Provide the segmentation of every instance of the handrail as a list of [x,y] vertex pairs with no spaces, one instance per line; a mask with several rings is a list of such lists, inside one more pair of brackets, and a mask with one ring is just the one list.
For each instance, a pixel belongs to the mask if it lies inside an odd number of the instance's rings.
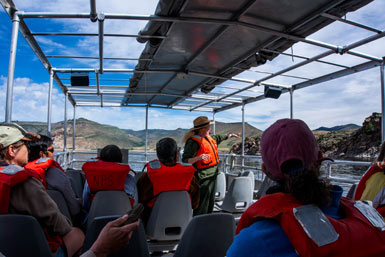
[[[263,181],[265,175],[259,166],[262,161],[261,156],[249,155],[241,156],[243,155],[227,154],[219,154],[221,162],[219,167],[221,171],[228,175],[237,175],[246,170],[251,170],[254,172],[256,181]],[[333,161],[325,161],[323,164],[326,170],[325,175],[331,182],[354,184],[360,180],[353,178],[348,178],[334,175],[332,171],[336,167],[340,165],[345,166],[365,166],[369,167],[372,163],[365,161],[357,161],[337,160]],[[69,152],[63,152],[55,153],[55,159],[61,164],[63,168],[72,168],[78,163],[84,163],[91,157],[84,158],[80,158],[79,155],[91,155],[96,156],[96,151],[71,151]],[[143,165],[146,163],[145,152],[129,152],[129,161],[130,165],[133,166],[142,164]],[[156,152],[148,152],[146,156],[156,156]],[[142,157],[141,160],[130,158],[134,156]],[[243,166],[242,163],[246,163]]]

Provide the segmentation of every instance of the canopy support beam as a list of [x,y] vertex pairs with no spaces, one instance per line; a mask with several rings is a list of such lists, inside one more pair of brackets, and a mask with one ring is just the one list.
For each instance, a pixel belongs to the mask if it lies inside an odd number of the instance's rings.
[[10,53],[8,69],[7,91],[6,101],[5,122],[10,123],[12,120],[12,109],[13,95],[14,79],[15,63],[17,47],[18,34],[19,26],[20,21],[18,16],[16,13],[13,15],[12,24],[12,29],[11,40]]

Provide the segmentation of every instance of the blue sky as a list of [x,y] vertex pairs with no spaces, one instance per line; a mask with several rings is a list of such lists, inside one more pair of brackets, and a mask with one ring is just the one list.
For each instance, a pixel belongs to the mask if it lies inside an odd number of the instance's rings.
[[[361,124],[365,118],[373,112],[381,112],[380,93],[380,72],[378,67],[367,71],[297,91],[294,94],[294,117],[302,119],[313,129],[323,126],[329,127],[349,123]],[[19,33],[16,63],[12,120],[47,121],[48,74],[23,38]],[[83,107],[77,109],[77,118],[82,117],[102,123],[136,130],[145,129],[145,108],[97,108]],[[258,128],[264,129],[277,119],[289,117],[289,94],[284,94],[277,100],[265,100],[250,104],[245,106],[245,121]],[[85,39],[71,42],[72,38],[60,37],[38,37],[38,42],[46,53],[82,55],[96,55],[92,51],[98,48],[97,38]],[[8,64],[11,30],[11,20],[1,8],[0,16],[0,121],[5,119],[5,100],[8,70]],[[205,115],[212,117],[210,113],[149,109],[149,128],[170,129],[192,127],[192,121],[196,116]],[[364,36],[372,35],[373,33],[337,22],[308,37],[340,46],[354,42]],[[13,0],[20,10],[36,11],[89,12],[89,0],[43,1]],[[157,1],[137,1],[112,0],[108,1],[97,1],[97,8],[105,12],[109,12],[150,15],[154,12]],[[382,30],[385,24],[385,0],[376,0],[356,12],[347,14],[348,19]],[[138,57],[144,45],[135,43],[135,39],[124,39],[117,41],[105,40],[105,56],[114,57]],[[56,20],[53,32],[65,31],[68,26],[78,31],[97,32],[97,25],[86,21],[76,21]],[[129,22],[110,21],[104,25],[114,32],[136,34],[145,26],[146,22]],[[63,120],[64,96],[54,82],[53,105],[53,122]],[[310,65],[289,74],[311,78],[329,71],[329,67]],[[279,57],[258,70],[271,71],[290,66],[300,61],[286,57]],[[355,50],[380,57],[385,56],[385,40],[381,39],[369,45]],[[216,120],[224,122],[241,122],[241,111],[239,107],[231,110],[216,114]],[[311,57],[325,50],[300,43],[293,46],[293,53]],[[357,58],[344,55],[325,58],[324,60],[352,66],[360,62]],[[27,23],[33,32],[40,32],[44,30],[42,26],[45,20],[28,20]],[[255,80],[265,76],[252,72],[244,72],[236,77]],[[97,62],[78,60],[75,67],[97,67]],[[297,82],[281,77],[269,82],[289,84]],[[105,65],[109,68],[122,68],[120,64],[106,61]],[[62,59],[52,63],[56,67],[64,67]],[[233,82],[225,82],[226,86],[239,87],[240,85]],[[68,119],[72,118],[72,106],[68,105]],[[133,68],[135,61],[129,63],[123,68]],[[69,41],[72,47],[64,47]],[[78,50],[85,46],[88,50]],[[255,91],[262,91],[259,87]]]

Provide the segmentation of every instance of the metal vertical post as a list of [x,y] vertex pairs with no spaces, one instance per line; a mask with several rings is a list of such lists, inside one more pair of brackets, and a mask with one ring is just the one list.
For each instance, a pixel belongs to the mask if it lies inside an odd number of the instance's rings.
[[74,152],[75,150],[75,145],[76,141],[75,143],[76,131],[76,105],[74,105],[73,108],[73,146],[72,148]]
[[146,133],[145,131],[145,160],[147,163],[147,159],[148,143],[148,104],[146,107],[146,114],[145,129]]
[[245,104],[243,104],[242,107],[242,150],[241,154],[242,160],[242,172],[243,170],[244,163],[245,145],[245,127],[244,112]]
[[67,148],[67,108],[68,96],[68,92],[65,92],[65,96],[64,109],[64,133],[63,131],[64,137],[63,148],[63,152],[66,152]]
[[213,112],[213,129],[212,134],[215,134],[216,129],[215,118],[215,112]]
[[52,97],[53,79],[53,72],[52,67],[49,72],[50,77],[49,78],[49,82],[48,99],[48,103],[47,120],[47,128],[48,134],[50,137],[51,131],[51,127],[52,109]]
[[289,91],[290,93],[290,119],[293,119],[293,88],[291,87]]
[[381,82],[381,110],[382,114],[381,131],[381,142],[385,141],[384,140],[385,134],[385,76],[384,67],[385,57],[383,57],[383,60],[380,66]]
[[8,71],[7,90],[6,103],[5,118],[5,122],[11,122],[12,118],[12,109],[13,95],[14,77],[15,63],[17,47],[19,24],[20,21],[18,16],[16,12],[13,16],[12,23],[12,29],[11,40],[10,51],[9,60]]

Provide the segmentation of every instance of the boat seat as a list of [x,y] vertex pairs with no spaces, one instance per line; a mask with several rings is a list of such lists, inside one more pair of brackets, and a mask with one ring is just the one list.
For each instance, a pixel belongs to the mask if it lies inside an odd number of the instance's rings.
[[357,183],[354,183],[350,188],[346,196],[347,198],[352,199],[353,199],[357,185]]
[[259,188],[256,197],[257,195],[257,199],[258,199],[265,195],[267,190],[276,183],[276,182],[271,179],[267,176],[265,176],[265,177]]
[[252,189],[254,190],[255,186],[255,176],[253,172],[251,171],[245,171],[241,173],[241,176],[248,177],[250,178],[251,182]]
[[[139,257],[150,257],[145,233],[144,228],[142,223],[140,223],[140,226],[134,231],[128,245],[116,252],[107,256],[114,257],[132,256]],[[103,228],[107,223],[120,217],[120,215],[114,215],[108,216],[96,217],[91,223],[89,227],[86,232],[85,240],[83,246],[83,252],[84,252],[91,248],[92,245],[96,240],[99,234]]]
[[241,176],[239,177],[235,177],[231,183],[230,187],[226,194],[222,204],[217,206],[224,211],[233,213],[245,211],[252,202],[253,198],[253,188],[251,187],[250,178],[248,177]]
[[208,214],[196,216],[192,219],[185,231],[175,252],[174,257],[202,257],[206,256],[215,257],[224,257],[228,248],[232,244],[235,232],[235,222],[233,217],[231,214],[223,213],[214,213],[212,214]]
[[158,197],[152,209],[146,228],[146,233],[152,240],[179,240],[182,236],[188,224],[192,218],[192,211],[191,200],[188,191],[168,191],[166,192],[161,192]]
[[131,202],[130,204],[129,196],[123,191],[100,191],[96,193],[90,208],[89,214],[88,216],[87,227],[89,227],[92,221],[96,217],[114,215],[118,215],[120,216],[124,214],[128,211],[132,209]]
[[54,200],[58,207],[61,213],[65,216],[70,220],[72,221],[70,212],[64,197],[62,193],[60,191],[54,190],[46,190],[49,196]]
[[219,172],[216,179],[216,188],[215,197],[215,201],[221,201],[224,199],[226,191],[226,177],[224,172]]
[[5,214],[0,216],[0,252],[7,257],[18,256],[29,256],[52,257],[52,255],[42,228],[36,219],[32,216],[27,215]]
[[66,175],[69,177],[71,184],[73,190],[77,198],[82,198],[82,195],[85,182],[85,175],[83,171],[81,170],[67,169],[66,171]]

